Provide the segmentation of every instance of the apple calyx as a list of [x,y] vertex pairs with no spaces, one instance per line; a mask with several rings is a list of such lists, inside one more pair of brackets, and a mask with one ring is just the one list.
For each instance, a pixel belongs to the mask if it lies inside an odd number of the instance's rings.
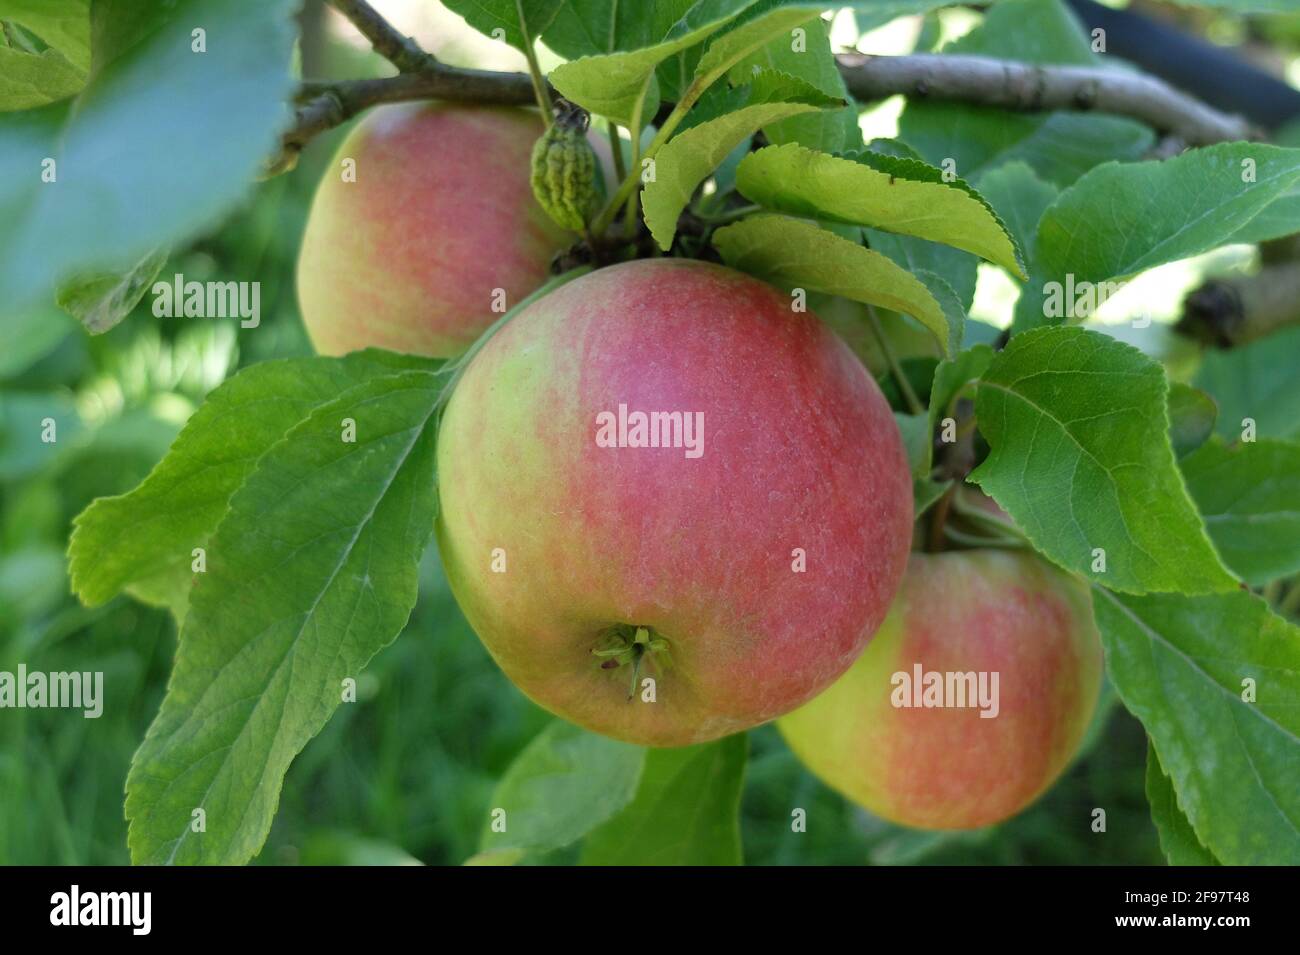
[[627,665],[632,665],[628,702],[632,700],[636,691],[641,666],[647,655],[663,666],[671,663],[668,641],[655,633],[649,626],[621,624],[610,629],[604,636],[605,646],[592,649],[591,653],[601,661],[600,669],[614,670]]

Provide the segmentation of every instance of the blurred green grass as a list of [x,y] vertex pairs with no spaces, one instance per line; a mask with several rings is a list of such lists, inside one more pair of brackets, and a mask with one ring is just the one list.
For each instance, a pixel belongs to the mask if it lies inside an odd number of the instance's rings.
[[[551,718],[509,685],[455,608],[432,549],[424,561],[420,603],[404,635],[379,656],[359,682],[357,703],[345,705],[294,764],[287,778],[278,815],[258,864],[459,864],[474,853],[495,782],[518,752]],[[8,710],[0,724],[0,864],[127,864],[121,790],[129,762],[161,700],[175,644],[175,629],[167,614],[120,599],[95,611],[64,604],[36,634],[35,642],[9,640],[0,669],[22,662],[41,670],[104,670],[108,696],[103,718],[87,721],[76,711]],[[1117,708],[1090,752],[1039,803],[1003,826],[966,834],[927,834],[896,828],[852,807],[806,773],[770,726],[753,732],[741,827],[748,863],[769,865],[937,863],[952,864],[1159,864],[1161,859],[1143,793],[1146,740],[1139,725]],[[808,810],[807,832],[792,833],[789,814],[794,806]],[[1094,806],[1107,810],[1107,833],[1089,829]]]

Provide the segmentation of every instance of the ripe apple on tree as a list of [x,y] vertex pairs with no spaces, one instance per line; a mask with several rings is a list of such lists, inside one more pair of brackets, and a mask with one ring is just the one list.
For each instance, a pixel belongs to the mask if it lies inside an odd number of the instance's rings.
[[[615,265],[577,279],[527,307],[496,333],[468,365],[444,413],[437,450],[440,502],[437,535],[450,584],[467,618],[508,676],[534,701],[581,726],[634,743],[670,747],[709,740],[765,722],[808,700],[848,668],[882,620],[906,564],[912,521],[911,483],[898,429],[878,388],[844,343],[810,313],[793,312],[788,297],[752,277],[699,261],[660,258]],[[702,416],[702,455],[668,439],[652,447],[598,443],[599,421],[634,412]]]
[[[551,221],[533,197],[529,179],[530,154],[544,127],[538,114],[523,109],[426,103],[383,106],[369,111],[344,140],[313,201],[303,239],[297,273],[299,299],[306,327],[317,352],[332,356],[371,346],[433,357],[449,357],[463,352],[493,321],[545,281],[552,258],[575,238]],[[342,160],[355,160],[355,181],[344,181]]]
[[[926,829],[970,829],[998,822],[1023,810],[1058,777],[1076,751],[1096,705],[1102,670],[1102,652],[1086,585],[1035,556],[988,549],[936,554],[913,554],[893,606],[870,645],[849,671],[815,700],[777,721],[781,732],[800,759],[827,784],[879,816],[899,824]],[[979,705],[928,707],[914,681],[918,665],[924,674],[997,674],[996,716],[982,717]]]

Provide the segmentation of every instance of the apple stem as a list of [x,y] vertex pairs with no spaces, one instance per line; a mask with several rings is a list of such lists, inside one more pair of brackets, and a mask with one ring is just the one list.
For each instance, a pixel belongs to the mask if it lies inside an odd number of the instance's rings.
[[[646,79],[646,87],[634,105],[629,128],[631,151],[631,161],[627,172],[627,176],[636,176],[640,167],[641,141],[644,103],[650,80]],[[636,234],[640,198],[638,189],[634,188],[626,196],[624,214],[624,236],[631,240]]]
[[870,326],[895,379],[901,394],[911,414],[918,415],[924,413],[925,409],[902,370],[897,358],[885,335],[874,306],[867,303],[866,307]]
[[[612,160],[616,178],[621,182],[626,175],[626,161],[624,157],[618,125],[609,120],[607,131],[612,154]],[[613,185],[606,183],[607,189]]]
[[987,537],[967,534],[949,526],[944,526],[944,534],[958,544],[974,548],[991,548],[1024,549],[1025,545],[1023,541],[1017,539],[1002,537]]
[[536,100],[546,126],[551,127],[553,120],[553,106],[547,82],[541,70],[534,47],[534,41],[528,30],[523,8],[523,0],[516,0],[516,10],[523,38],[523,47]]
[[953,505],[957,512],[974,523],[981,525],[991,530],[994,536],[1015,546],[1032,547],[1030,542],[1017,526],[979,509],[962,501],[959,497],[954,497]]
[[935,505],[931,515],[926,550],[931,553],[936,553],[944,550],[944,533],[948,515],[958,487],[957,483],[953,482]]

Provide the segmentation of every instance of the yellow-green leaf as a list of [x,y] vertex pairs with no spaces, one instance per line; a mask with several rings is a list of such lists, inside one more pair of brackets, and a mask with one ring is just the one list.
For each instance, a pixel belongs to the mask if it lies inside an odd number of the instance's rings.
[[856,159],[837,157],[792,143],[760,150],[744,158],[737,172],[737,188],[748,198],[776,211],[911,235],[963,249],[1001,266],[1023,279],[1025,275],[1014,240],[986,202],[962,180],[943,181],[934,169],[921,162],[868,153]]
[[721,0],[711,4],[700,4],[675,25],[663,41],[641,49],[584,57],[561,65],[550,73],[550,82],[563,96],[590,111],[624,125],[631,125],[638,103],[652,86],[656,67],[669,57],[699,43],[731,21],[755,0]]
[[644,189],[643,202],[646,223],[661,248],[667,250],[672,246],[678,218],[698,186],[736,146],[766,124],[798,114],[813,111],[818,107],[806,104],[785,102],[749,106],[688,129],[668,142],[655,159],[655,178]]
[[786,288],[800,288],[838,296],[912,315],[934,334],[944,354],[949,354],[953,331],[941,306],[922,282],[888,258],[811,223],[779,215],[759,214],[716,231],[712,242],[729,265]]

